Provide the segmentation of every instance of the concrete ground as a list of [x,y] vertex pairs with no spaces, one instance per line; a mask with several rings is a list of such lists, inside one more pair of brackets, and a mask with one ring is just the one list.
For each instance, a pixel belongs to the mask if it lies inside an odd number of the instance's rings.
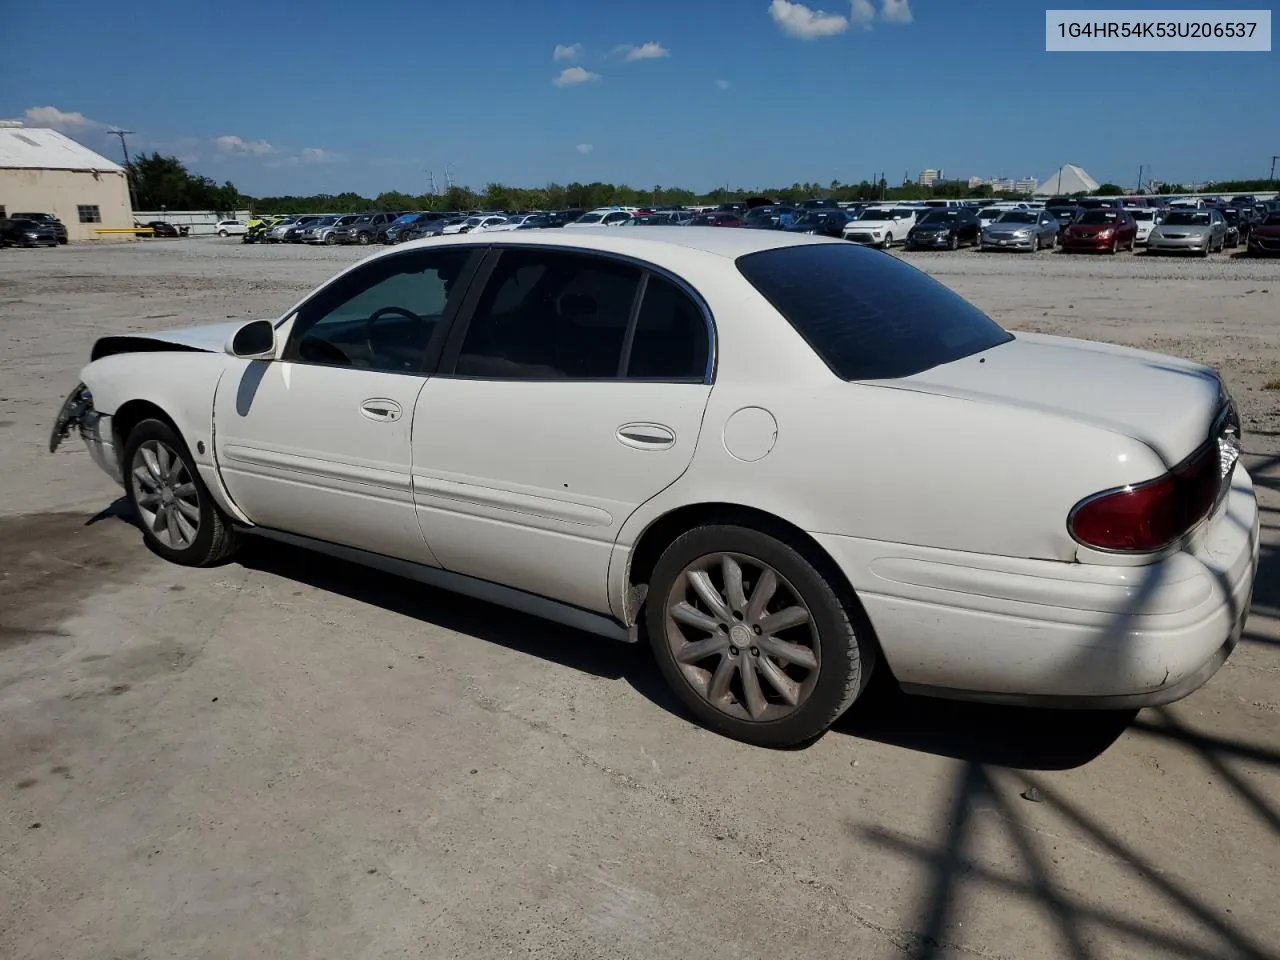
[[0,253],[0,956],[7,958],[258,958],[647,957],[1218,958],[1280,956],[1280,390],[1264,388],[1280,377],[1280,261],[943,253],[909,257],[1012,327],[1138,344],[1209,362],[1223,371],[1244,412],[1246,448],[1264,510],[1262,563],[1245,641],[1208,686],[1169,708],[1114,714],[1034,712],[908,698],[880,684],[815,745],[783,753],[751,748],[699,730],[681,712],[643,651],[281,547],[259,545],[225,568],[195,571],[165,564],[147,551],[119,508],[119,492],[74,442],[51,457],[44,449],[51,420],[99,334],[276,314],[363,250],[257,247],[195,239]]

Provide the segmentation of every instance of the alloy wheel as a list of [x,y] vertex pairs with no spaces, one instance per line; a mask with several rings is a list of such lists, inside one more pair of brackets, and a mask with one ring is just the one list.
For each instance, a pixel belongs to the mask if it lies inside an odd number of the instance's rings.
[[200,503],[198,490],[183,458],[169,445],[159,440],[148,440],[138,446],[133,458],[130,477],[134,499],[142,521],[150,533],[163,545],[180,550],[192,546],[198,534],[200,523]]
[[776,721],[795,713],[811,695],[819,677],[821,649],[814,617],[794,586],[767,563],[739,553],[714,553],[690,562],[675,580],[665,603],[665,637],[676,663],[690,687],[709,704],[729,716],[752,722]]

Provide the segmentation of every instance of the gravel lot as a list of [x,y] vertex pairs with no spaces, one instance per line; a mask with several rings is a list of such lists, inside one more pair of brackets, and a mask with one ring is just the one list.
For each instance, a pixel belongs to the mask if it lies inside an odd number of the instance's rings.
[[769,753],[705,734],[682,716],[642,651],[286,549],[259,545],[229,567],[197,571],[166,565],[146,551],[119,508],[119,492],[74,442],[50,457],[44,450],[50,422],[97,335],[278,314],[364,250],[257,246],[198,240],[0,251],[0,950],[3,958],[382,957],[756,957],[1205,958],[1278,956],[1280,924],[1280,416],[1280,352],[1280,261],[971,253],[906,255],[1011,327],[1143,346],[1207,362],[1222,370],[1244,412],[1247,457],[1264,506],[1264,555],[1246,640],[1210,684],[1180,704],[1135,715],[1039,712],[933,702],[875,687],[830,734],[805,750]]

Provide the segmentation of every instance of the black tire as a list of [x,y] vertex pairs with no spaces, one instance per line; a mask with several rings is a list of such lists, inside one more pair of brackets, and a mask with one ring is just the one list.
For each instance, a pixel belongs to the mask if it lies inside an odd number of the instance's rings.
[[948,241],[948,249],[955,252],[959,246],[959,239],[957,234],[951,234]]
[[364,232],[362,232],[357,235],[356,240],[359,245],[367,245],[371,242],[371,238],[369,234]]
[[[149,419],[136,424],[125,442],[123,465],[128,500],[133,508],[148,547],[166,560],[184,566],[203,567],[217,565],[229,559],[239,548],[241,537],[214,501],[199,474],[186,444],[172,426],[161,420]],[[195,537],[186,548],[176,548],[161,541],[148,525],[138,501],[139,485],[132,472],[139,447],[149,441],[157,441],[166,445],[181,458],[198,496],[199,521]]]
[[337,239],[332,232],[325,235],[324,241],[325,245],[337,245]]
[[227,230],[223,229],[218,232],[218,236],[224,239],[230,235]]
[[[810,550],[749,527],[713,524],[697,527],[675,540],[661,556],[652,574],[645,609],[645,622],[650,644],[662,674],[683,704],[704,726],[729,737],[762,747],[785,747],[808,741],[825,732],[849,707],[867,686],[875,663],[875,644],[855,599],[841,600],[847,590],[834,573],[823,574],[830,561],[810,555]],[[818,637],[819,657],[818,676],[806,699],[790,713],[773,721],[754,721],[731,716],[708,701],[696,690],[678,665],[666,636],[666,601],[684,568],[701,558],[715,553],[731,553],[765,563],[786,579],[811,613]],[[861,643],[855,630],[854,622],[867,631]]]
[[1040,242],[1038,234],[1037,235],[1033,235],[1031,251],[1032,255],[1040,251]]

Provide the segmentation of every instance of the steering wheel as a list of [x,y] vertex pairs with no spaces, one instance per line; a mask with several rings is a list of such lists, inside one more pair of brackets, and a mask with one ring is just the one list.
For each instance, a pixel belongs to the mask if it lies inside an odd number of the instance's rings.
[[377,352],[374,345],[373,336],[374,328],[379,321],[389,316],[398,316],[420,324],[423,318],[407,309],[395,306],[387,306],[376,311],[365,321],[365,343],[371,359],[375,357]]

